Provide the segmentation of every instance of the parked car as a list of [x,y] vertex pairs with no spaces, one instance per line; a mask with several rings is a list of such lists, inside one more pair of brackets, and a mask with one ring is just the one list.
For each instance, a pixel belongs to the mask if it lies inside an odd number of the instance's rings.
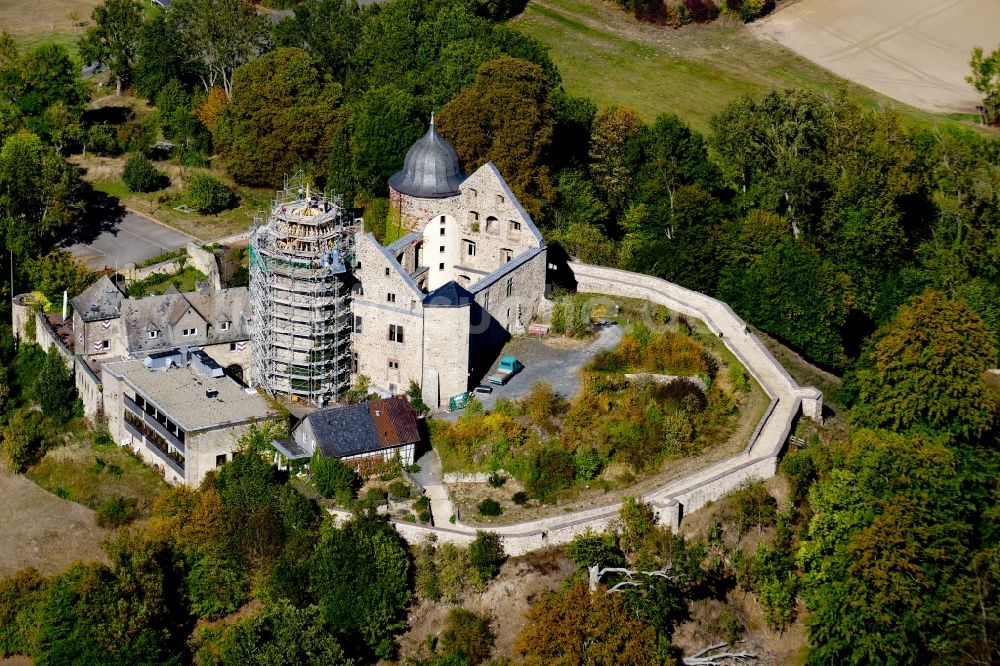
[[512,356],[505,356],[500,359],[497,371],[488,379],[490,384],[503,386],[515,375],[524,368],[523,364],[516,358]]

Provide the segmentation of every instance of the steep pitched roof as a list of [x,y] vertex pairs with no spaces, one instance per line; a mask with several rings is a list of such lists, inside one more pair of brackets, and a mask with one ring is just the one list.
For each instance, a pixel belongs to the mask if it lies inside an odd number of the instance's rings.
[[309,414],[302,423],[308,421],[316,441],[316,446],[324,456],[340,458],[378,452],[384,449],[417,442],[420,438],[416,416],[404,395],[391,398],[322,410]]
[[422,302],[425,307],[462,307],[470,304],[474,299],[473,295],[467,290],[454,281],[450,281],[425,296]]
[[315,412],[305,417],[312,429],[316,444],[324,456],[340,458],[380,450],[380,443],[366,404],[355,404]]
[[125,295],[105,274],[72,300],[73,307],[85,322],[98,321],[120,317],[120,308]]
[[368,407],[376,433],[383,448],[400,446],[417,442],[420,438],[416,415],[407,398],[401,394],[391,398],[372,401],[368,403]]

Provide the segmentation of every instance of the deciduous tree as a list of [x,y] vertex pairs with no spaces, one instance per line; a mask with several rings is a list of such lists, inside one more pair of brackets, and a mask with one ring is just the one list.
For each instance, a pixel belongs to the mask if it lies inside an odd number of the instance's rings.
[[315,63],[303,49],[279,49],[241,67],[235,74],[230,102],[218,112],[213,135],[218,149],[225,160],[227,171],[238,182],[259,186],[278,185],[285,174],[292,174],[303,165],[312,176],[324,177],[336,127],[346,119],[339,105],[341,88],[319,73]]
[[95,7],[91,16],[94,24],[86,30],[79,43],[80,56],[88,63],[96,63],[106,66],[116,85],[116,95],[121,96],[124,85],[132,79],[142,26],[142,6],[138,0],[105,0],[104,3]]
[[966,79],[983,97],[983,119],[985,123],[992,123],[1000,119],[1000,47],[986,56],[982,47],[977,45],[973,49],[969,63],[972,73]]
[[995,426],[1000,404],[993,392],[985,386],[983,374],[996,358],[995,340],[978,315],[962,301],[950,300],[941,292],[927,291],[901,307],[896,317],[877,332],[874,341],[860,359],[851,383],[857,395],[851,416],[856,424],[900,430],[922,427],[969,437],[981,436]]
[[228,95],[232,94],[234,73],[237,68],[253,60],[268,48],[269,42],[265,18],[257,13],[252,4],[241,0],[174,0],[166,12],[166,21],[169,30],[179,35],[192,68],[196,71],[206,91],[217,85],[222,87]]
[[483,65],[478,72],[475,84],[462,92],[441,109],[437,117],[440,133],[453,142],[466,172],[470,172],[490,160],[496,165],[524,207],[535,217],[540,217],[543,203],[553,199],[554,191],[545,157],[553,136],[554,120],[546,77],[539,66],[525,60],[504,56]]
[[558,664],[565,666],[632,664],[636,666],[662,663],[655,653],[655,637],[653,629],[637,619],[630,611],[622,595],[606,593],[603,587],[591,595],[586,582],[581,581],[559,592],[545,594],[527,613],[528,623],[518,635],[515,649],[527,665]]
[[323,617],[345,644],[366,657],[391,658],[395,652],[394,635],[406,627],[406,610],[412,598],[412,566],[406,546],[393,528],[382,518],[367,514],[355,517],[341,528],[326,526],[314,556],[311,571],[311,588],[319,602]]

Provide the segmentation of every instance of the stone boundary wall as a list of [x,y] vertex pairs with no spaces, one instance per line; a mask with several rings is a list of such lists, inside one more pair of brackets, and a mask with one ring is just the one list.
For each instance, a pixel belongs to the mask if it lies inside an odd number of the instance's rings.
[[119,272],[124,278],[127,284],[143,280],[154,275],[171,275],[181,271],[185,263],[179,258],[175,258],[149,265],[141,268],[137,268],[133,265],[120,268]]
[[198,244],[191,242],[185,247],[188,255],[188,264],[194,267],[207,276],[208,281],[215,290],[221,290],[222,286],[219,264],[215,255],[211,252],[204,249]]
[[512,476],[504,470],[501,469],[494,472],[459,473],[451,472],[442,474],[442,483],[488,483],[489,477],[493,474],[500,474],[506,477]]
[[[725,303],[660,279],[619,270],[575,263],[570,263],[579,291],[648,300],[704,322],[710,331],[719,336],[730,351],[747,369],[772,400],[743,452],[669,483],[641,497],[655,509],[657,522],[677,530],[683,516],[721,498],[749,481],[769,478],[776,473],[777,464],[796,418],[801,414],[819,419],[822,413],[822,395],[817,389],[799,386],[763,344],[751,333],[742,319]],[[474,539],[476,530],[482,529],[500,534],[507,554],[518,555],[551,545],[565,544],[588,529],[599,533],[615,523],[620,509],[619,503],[508,525],[479,528],[462,524],[431,526],[393,520],[394,526],[409,543],[417,544],[433,534],[439,541],[466,545]],[[347,519],[352,514],[338,509],[330,509],[336,519]]]
[[[103,407],[102,385],[97,375],[91,370],[82,356],[75,355],[55,332],[44,313],[35,311],[35,337],[34,342],[47,352],[54,345],[73,375],[76,388],[83,403],[85,416],[91,418],[97,415]],[[25,297],[30,297],[30,293],[14,297],[14,306],[13,327],[15,336],[22,340],[26,339],[26,325],[30,310]]]
[[119,271],[128,284],[145,279],[154,275],[170,275],[180,272],[186,265],[190,265],[205,274],[209,283],[217,290],[221,290],[221,275],[218,262],[214,254],[204,249],[198,244],[191,242],[185,248],[188,257],[170,259],[137,269],[134,265],[122,267]]

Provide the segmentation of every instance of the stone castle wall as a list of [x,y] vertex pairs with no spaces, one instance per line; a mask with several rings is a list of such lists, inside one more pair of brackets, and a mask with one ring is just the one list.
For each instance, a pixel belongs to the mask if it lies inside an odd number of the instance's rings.
[[[773,476],[794,422],[800,414],[819,418],[822,410],[822,394],[814,388],[800,387],[747,327],[744,321],[724,303],[657,278],[607,268],[571,263],[570,267],[579,291],[644,299],[704,321],[709,330],[720,336],[727,347],[744,365],[771,398],[771,402],[743,452],[673,481],[641,497],[654,508],[658,522],[677,530],[684,515],[721,498],[751,480],[762,480]],[[618,515],[620,503],[509,525],[481,528],[501,535],[507,553],[515,555],[552,545],[567,543],[587,530],[604,531]],[[474,539],[476,528],[461,523],[429,526],[397,521],[393,524],[409,543],[419,543],[432,533],[439,541],[466,545]]]

